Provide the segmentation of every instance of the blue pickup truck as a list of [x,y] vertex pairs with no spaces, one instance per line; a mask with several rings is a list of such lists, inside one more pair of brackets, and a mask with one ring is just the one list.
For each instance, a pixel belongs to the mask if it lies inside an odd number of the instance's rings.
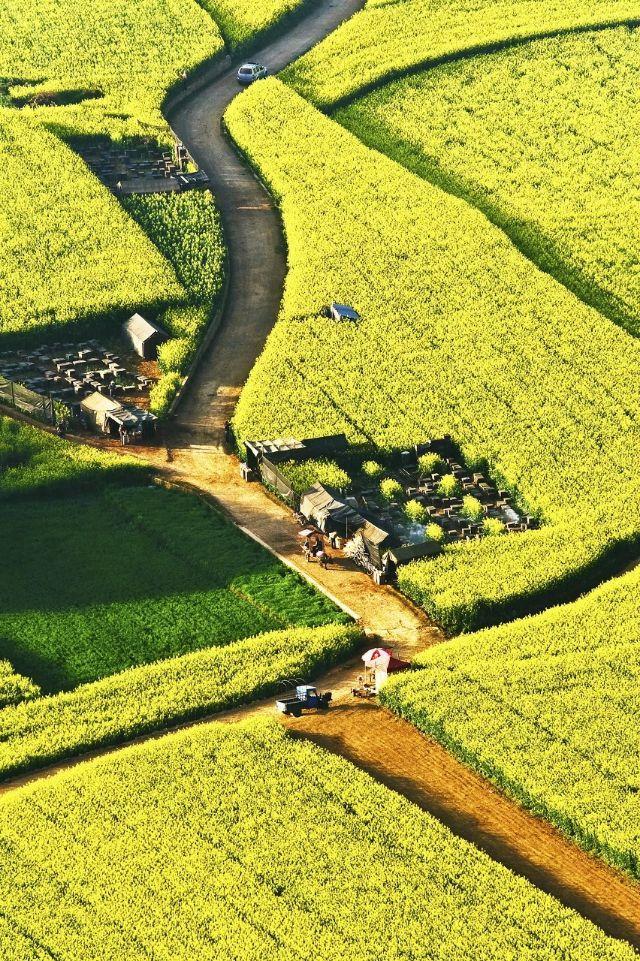
[[297,686],[294,693],[277,700],[276,705],[277,710],[286,715],[291,715],[295,717],[300,717],[304,710],[315,709],[326,710],[329,706],[332,696],[332,692],[327,692],[320,694],[315,686],[303,684]]

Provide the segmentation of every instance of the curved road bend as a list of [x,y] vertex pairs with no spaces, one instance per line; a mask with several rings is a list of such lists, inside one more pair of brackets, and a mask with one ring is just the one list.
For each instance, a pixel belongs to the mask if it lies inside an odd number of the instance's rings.
[[[209,443],[221,444],[224,421],[231,416],[238,396],[277,318],[286,270],[286,251],[278,212],[263,187],[236,153],[221,131],[221,120],[228,105],[240,91],[235,66],[170,112],[171,125],[199,165],[207,172],[223,221],[230,265],[229,291],[220,330],[201,360],[177,412],[176,423],[181,428],[204,434]],[[278,72],[321,40],[364,5],[364,0],[321,0],[291,29],[250,55],[267,66],[271,74]]]

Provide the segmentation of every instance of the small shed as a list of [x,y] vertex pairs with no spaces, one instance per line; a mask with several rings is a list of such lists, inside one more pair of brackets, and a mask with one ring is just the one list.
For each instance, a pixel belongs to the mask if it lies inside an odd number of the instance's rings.
[[359,532],[370,559],[374,566],[379,569],[383,569],[383,557],[385,553],[389,548],[398,544],[397,540],[394,536],[384,529],[377,526],[368,520]]
[[273,440],[257,441],[246,441],[245,444],[247,465],[258,474],[262,462],[265,457],[273,464],[286,459],[298,459],[305,451],[305,446],[303,442],[292,438],[278,438]]
[[122,328],[125,339],[131,344],[138,355],[144,359],[157,359],[158,346],[169,339],[168,333],[161,327],[155,323],[144,318],[139,313],[135,313],[124,323]]
[[117,401],[96,391],[86,397],[81,401],[80,408],[91,424],[100,432],[117,435],[121,426],[131,435],[140,434],[155,430],[157,418],[149,412],[136,407],[132,408],[125,407]]
[[348,442],[345,434],[339,434],[300,440],[293,438],[281,438],[257,441],[247,440],[245,444],[248,466],[257,473],[263,458],[267,458],[273,464],[277,464],[287,460],[303,461],[313,457],[320,457],[333,454],[348,449]]
[[433,557],[442,553],[442,548],[441,544],[435,541],[424,541],[416,544],[409,544],[398,547],[392,547],[389,551],[390,559],[398,566],[408,563],[413,560],[429,557]]
[[194,172],[178,173],[176,178],[181,190],[184,191],[194,189],[206,189],[209,184],[209,178],[204,170],[200,169]]

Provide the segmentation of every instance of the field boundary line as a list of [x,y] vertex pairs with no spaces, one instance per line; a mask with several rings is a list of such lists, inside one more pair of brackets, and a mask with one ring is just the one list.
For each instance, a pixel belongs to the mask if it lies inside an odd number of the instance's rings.
[[[223,265],[224,276],[223,285],[215,311],[210,317],[206,330],[198,345],[190,362],[182,383],[167,412],[167,418],[173,417],[188,391],[193,377],[201,362],[205,352],[215,340],[220,330],[225,315],[230,284],[230,263],[227,239],[223,237],[225,244],[224,267]],[[215,204],[215,196],[211,193]]]
[[[516,216],[510,216],[505,203],[482,196],[480,179],[466,180],[447,169],[438,167],[432,155],[415,153],[416,161],[401,150],[401,141],[382,142],[383,124],[373,126],[361,131],[355,124],[348,126],[338,121],[342,127],[364,145],[391,160],[416,177],[440,191],[461,201],[480,214],[505,236],[517,251],[536,269],[549,276],[582,303],[633,337],[638,337],[632,326],[631,313],[625,314],[615,294],[603,288],[579,266],[572,267],[570,260],[562,254],[555,240],[545,234],[545,230],[529,218],[522,227]],[[527,235],[527,228],[531,228],[532,240]]]
[[[485,43],[481,42],[446,53],[425,58],[411,65],[393,68],[382,76],[364,84],[356,90],[345,94],[330,102],[321,100],[315,101],[308,96],[300,95],[310,104],[330,116],[336,111],[395,81],[451,63],[498,53],[508,49],[520,47],[537,41],[592,32],[600,32],[621,27],[640,28],[640,16],[626,18],[539,31],[526,36],[512,37]],[[297,92],[294,82],[288,85]]]

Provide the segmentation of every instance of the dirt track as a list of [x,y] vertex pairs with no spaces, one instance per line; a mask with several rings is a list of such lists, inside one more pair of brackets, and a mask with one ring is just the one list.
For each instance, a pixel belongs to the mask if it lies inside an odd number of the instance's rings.
[[471,841],[491,856],[593,921],[612,936],[625,939],[640,949],[640,886],[563,838],[551,825],[535,817],[502,795],[485,780],[460,763],[436,742],[421,735],[414,727],[374,704],[343,700],[325,714],[310,714],[287,723],[291,730],[344,757],[435,816],[459,835]]
[[[191,381],[177,414],[178,423],[188,428],[221,438],[224,421],[231,416],[241,389],[252,368],[277,317],[286,270],[286,249],[278,210],[253,173],[240,159],[220,128],[226,107],[240,92],[235,65],[211,83],[179,102],[168,114],[171,125],[209,177],[221,213],[229,257],[229,284],[221,334],[205,353]],[[315,0],[300,21],[250,55],[265,65],[272,74],[278,72],[329,34],[364,5],[364,0]]]
[[[392,589],[375,587],[367,576],[346,564],[327,571],[304,565],[296,538],[296,527],[287,508],[271,500],[259,486],[241,484],[236,463],[224,453],[222,428],[277,315],[286,264],[278,214],[266,194],[221,135],[219,122],[225,107],[237,91],[231,70],[189,99],[171,117],[172,124],[209,174],[222,210],[231,263],[229,296],[219,335],[207,351],[179,412],[176,424],[166,431],[165,446],[144,451],[164,479],[190,486],[212,497],[241,526],[266,543],[276,554],[331,593],[360,617],[364,628],[388,641],[405,657],[443,639],[437,628]],[[335,705],[327,715],[311,715],[286,723],[289,729],[343,756],[436,816],[453,830],[601,926],[609,934],[626,939],[640,949],[640,886],[584,853],[547,824],[530,815],[452,757],[443,748],[374,703],[354,702],[347,692],[358,665],[356,661],[327,674],[320,683],[340,693]],[[289,33],[256,55],[274,70],[286,65],[362,5],[361,0],[324,0]],[[81,757],[3,785],[0,793],[81,762]],[[215,719],[231,722],[249,714],[274,711],[271,701],[221,715]],[[92,753],[94,757],[123,749],[109,748]]]

